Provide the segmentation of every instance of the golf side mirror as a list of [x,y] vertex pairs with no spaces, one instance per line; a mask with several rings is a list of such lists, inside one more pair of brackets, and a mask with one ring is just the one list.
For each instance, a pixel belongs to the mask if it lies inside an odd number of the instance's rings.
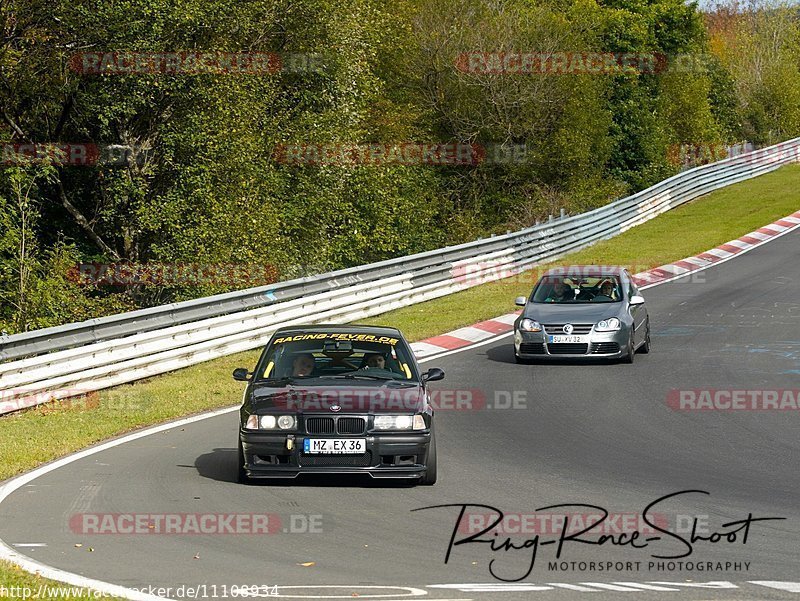
[[526,304],[527,300],[525,296],[520,296],[515,298],[515,305],[524,307]]
[[631,306],[642,305],[645,303],[645,299],[641,296],[639,295],[635,295],[631,297],[629,301]]

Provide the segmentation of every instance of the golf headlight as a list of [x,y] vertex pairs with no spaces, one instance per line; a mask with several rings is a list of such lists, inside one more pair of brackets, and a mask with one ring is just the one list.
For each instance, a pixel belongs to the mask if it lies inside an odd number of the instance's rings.
[[542,331],[542,327],[540,323],[534,320],[526,318],[521,321],[519,327],[520,331],[534,332],[538,332]]
[[619,330],[621,326],[620,320],[616,318],[608,318],[610,319],[600,320],[595,327],[595,331],[599,332],[614,331]]
[[377,430],[410,430],[415,424],[415,416],[407,415],[399,415],[395,416],[391,415],[381,415],[374,418],[374,428]]

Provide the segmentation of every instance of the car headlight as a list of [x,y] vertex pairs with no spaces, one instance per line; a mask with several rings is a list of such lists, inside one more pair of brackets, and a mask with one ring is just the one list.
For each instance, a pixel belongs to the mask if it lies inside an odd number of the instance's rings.
[[537,332],[542,331],[542,327],[540,323],[536,321],[531,319],[526,318],[521,321],[519,327],[520,331]]
[[416,425],[416,416],[406,415],[381,415],[374,418],[374,428],[377,430],[409,430]]
[[295,420],[294,416],[288,415],[283,415],[277,418],[277,424],[279,428],[285,430],[293,428],[295,424]]
[[602,320],[595,325],[595,331],[599,332],[614,331],[621,329],[621,323],[619,319],[613,317],[608,319]]
[[285,430],[294,428],[296,421],[294,416],[288,415],[277,416],[271,415],[250,415],[247,420],[245,428],[253,430],[264,429],[268,430],[278,428]]

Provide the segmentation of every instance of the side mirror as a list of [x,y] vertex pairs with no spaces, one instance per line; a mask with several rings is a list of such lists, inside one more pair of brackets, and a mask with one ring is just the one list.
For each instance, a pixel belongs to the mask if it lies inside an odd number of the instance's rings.
[[422,374],[422,378],[423,382],[427,382],[440,380],[444,379],[445,375],[443,370],[439,368],[432,368]]
[[638,295],[633,295],[630,299],[629,303],[631,306],[642,305],[645,303],[645,299],[642,296]]
[[515,305],[524,307],[526,305],[527,299],[525,296],[517,296],[515,300]]
[[249,381],[251,376],[251,375],[246,368],[236,368],[233,372],[233,379],[239,381]]

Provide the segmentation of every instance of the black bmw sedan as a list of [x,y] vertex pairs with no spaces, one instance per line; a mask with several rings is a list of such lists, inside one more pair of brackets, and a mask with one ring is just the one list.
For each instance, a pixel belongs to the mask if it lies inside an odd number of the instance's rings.
[[285,327],[275,332],[263,351],[253,372],[238,367],[233,373],[234,379],[248,382],[240,412],[238,447],[238,480],[243,483],[255,478],[294,478],[301,474],[368,474],[374,478],[404,478],[428,485],[436,483],[437,467],[434,419],[426,383],[444,378],[443,370],[433,368],[422,373],[407,342],[397,329],[384,327],[327,325]]

